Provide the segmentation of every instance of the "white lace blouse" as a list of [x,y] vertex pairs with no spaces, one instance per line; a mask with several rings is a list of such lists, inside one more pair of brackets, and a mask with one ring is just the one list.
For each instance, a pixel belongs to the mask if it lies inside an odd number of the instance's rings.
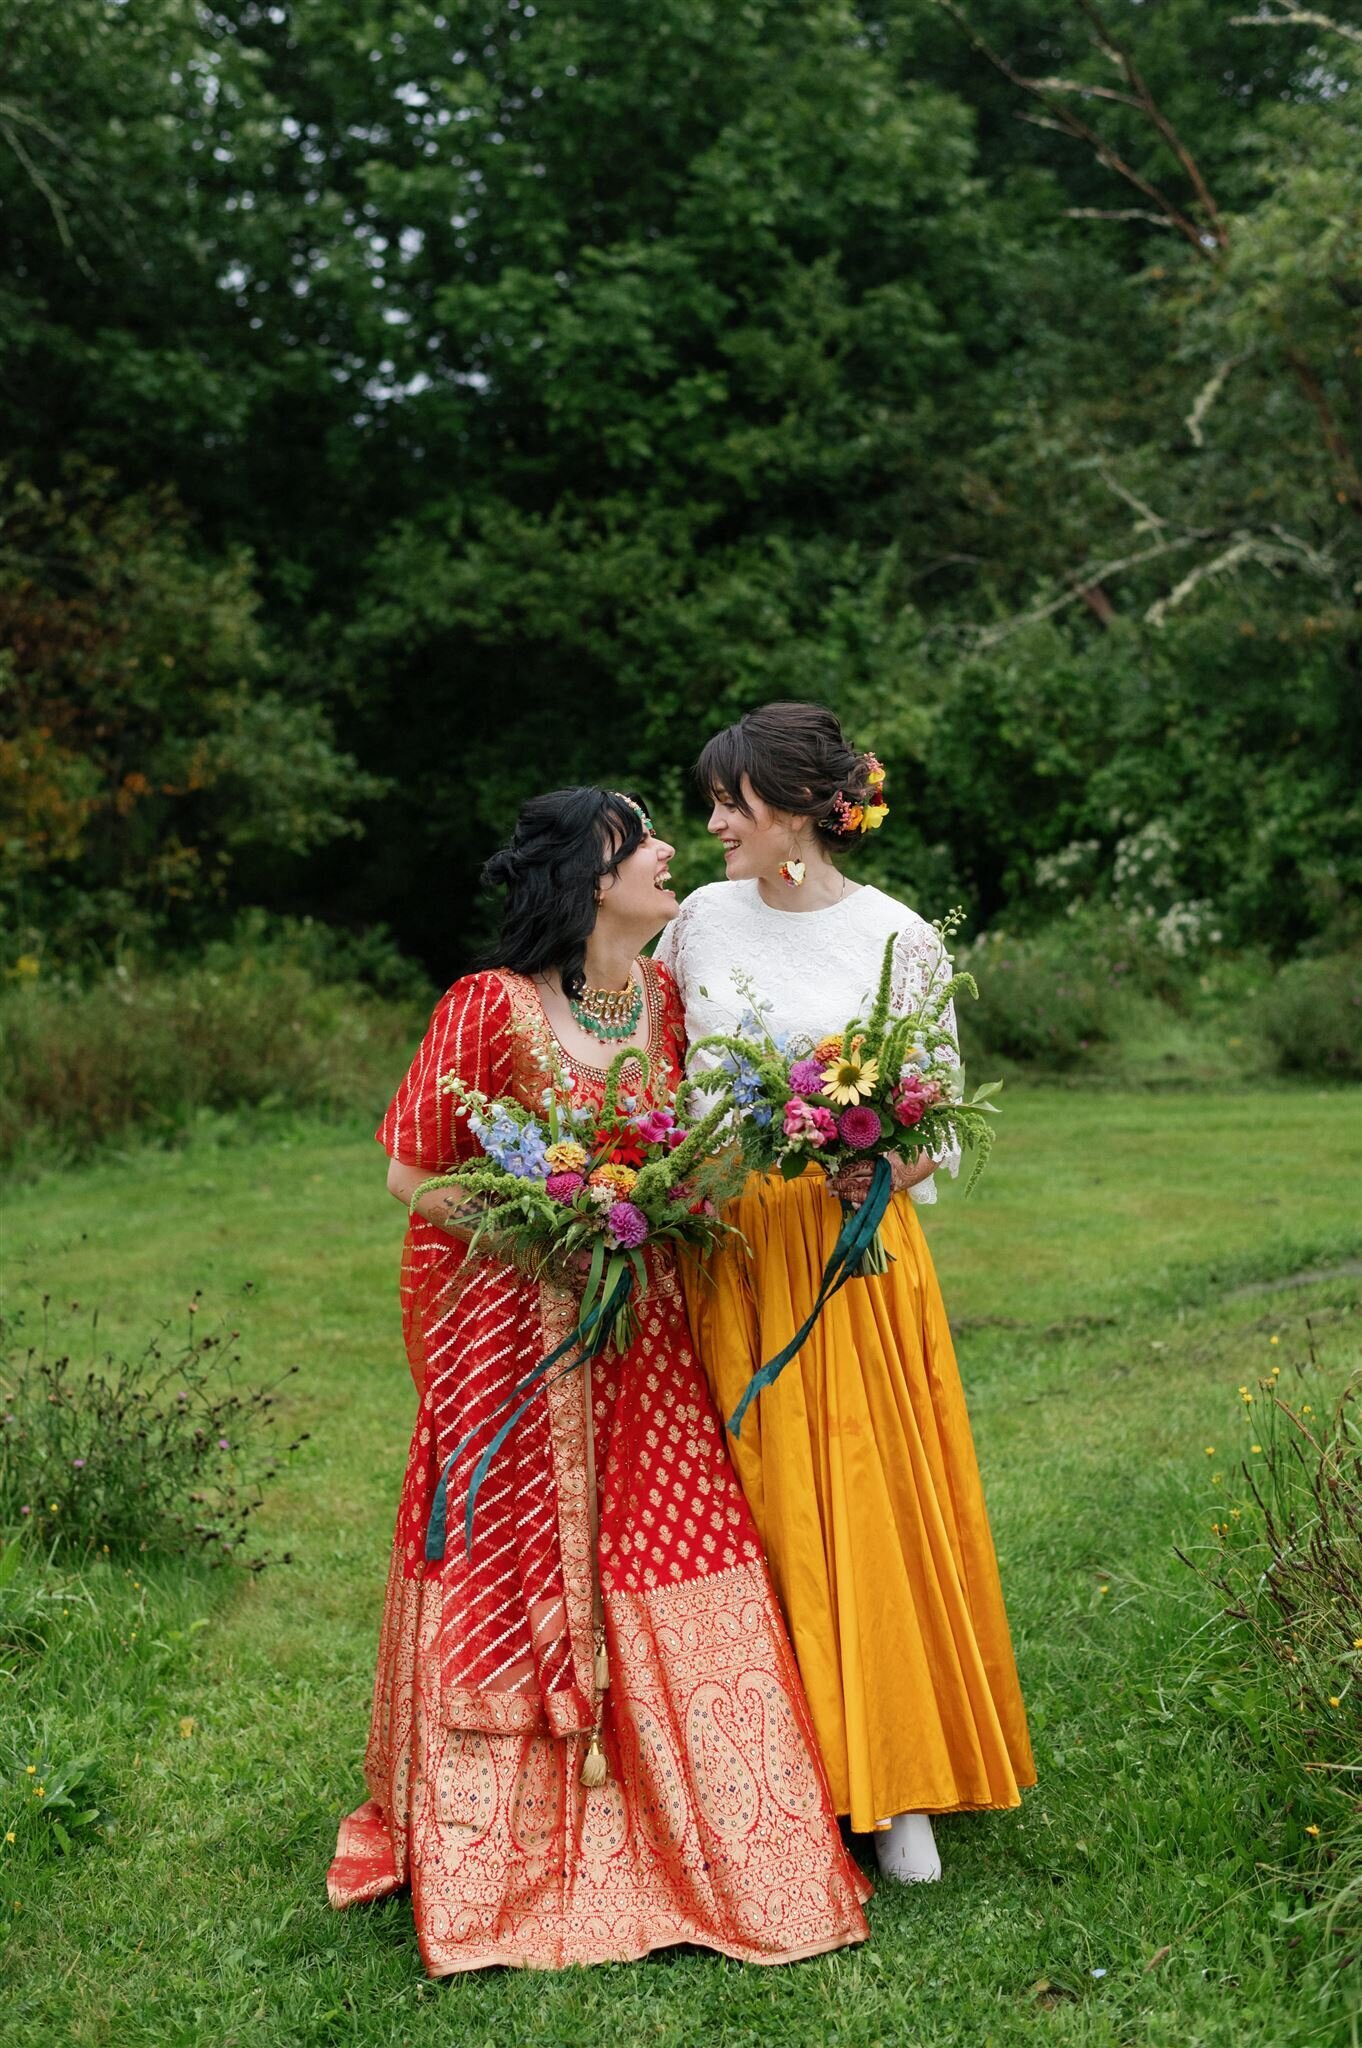
[[[750,1006],[733,981],[734,969],[750,978],[760,999],[771,1004],[764,1017],[774,1031],[803,1033],[814,1039],[841,1030],[851,1016],[869,1010],[889,935],[896,934],[893,1008],[901,1011],[919,998],[943,954],[937,934],[925,920],[874,886],[862,886],[831,905],[812,911],[774,909],[762,899],[756,881],[724,881],[701,887],[686,898],[676,919],[663,933],[655,953],[675,978],[683,1001],[689,1042],[734,1028]],[[937,1199],[933,1177],[909,1190],[915,1202],[930,1203]],[[961,1161],[955,1146],[938,1157],[954,1177]],[[944,1021],[955,1032],[953,1009]]]

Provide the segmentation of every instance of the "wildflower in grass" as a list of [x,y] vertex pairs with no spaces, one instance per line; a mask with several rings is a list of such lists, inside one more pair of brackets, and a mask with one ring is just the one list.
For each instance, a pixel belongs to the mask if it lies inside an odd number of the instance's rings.
[[5,1838],[6,1844],[13,1844],[16,1839],[15,1831],[11,1829],[6,1832]]
[[1278,1345],[1279,1341],[1278,1335],[1274,1334],[1269,1337],[1270,1344],[1274,1346]]
[[1216,1455],[1215,1447],[1209,1447],[1205,1447],[1205,1455],[1212,1457]]
[[1104,1596],[1109,1592],[1109,1586],[1105,1584],[1098,1586],[1098,1594]]
[[72,1460],[73,1469],[81,1469],[85,1467],[86,1461],[83,1457],[79,1457]]
[[1329,1696],[1328,1703],[1331,1708],[1338,1708],[1341,1704],[1341,1700],[1340,1696]]
[[1362,1650],[1362,1636],[1358,1636],[1353,1639],[1353,1648],[1355,1649]]
[[1261,1445],[1257,1444],[1253,1444],[1251,1447],[1251,1454],[1261,1454]]
[[1311,1824],[1307,1824],[1304,1830],[1306,1834],[1312,1837],[1318,1837],[1320,1833],[1319,1825]]
[[36,1775],[37,1767],[31,1764],[25,1767],[26,1774],[31,1775]]
[[40,1784],[34,1788],[33,1796],[40,1799],[45,1797],[45,1786]]

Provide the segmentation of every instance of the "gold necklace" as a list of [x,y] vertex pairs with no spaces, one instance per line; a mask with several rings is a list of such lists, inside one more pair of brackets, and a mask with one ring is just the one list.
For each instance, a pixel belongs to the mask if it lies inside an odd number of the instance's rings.
[[637,1028],[642,1013],[643,993],[641,985],[631,977],[628,987],[622,990],[584,988],[578,995],[569,999],[570,1011],[578,1025],[590,1035],[604,1041],[616,1041],[629,1038]]

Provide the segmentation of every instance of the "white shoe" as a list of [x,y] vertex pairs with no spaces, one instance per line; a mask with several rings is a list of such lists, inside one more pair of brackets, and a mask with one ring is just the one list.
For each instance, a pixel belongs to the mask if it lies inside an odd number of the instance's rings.
[[922,1813],[905,1813],[894,1817],[887,1828],[878,1832],[875,1839],[877,1857],[883,1874],[904,1883],[938,1881],[943,1872],[929,1817]]

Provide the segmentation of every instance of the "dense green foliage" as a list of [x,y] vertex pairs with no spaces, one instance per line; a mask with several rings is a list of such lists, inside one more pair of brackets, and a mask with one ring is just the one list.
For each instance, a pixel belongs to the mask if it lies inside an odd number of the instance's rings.
[[391,925],[442,973],[468,957],[477,862],[528,789],[567,778],[629,778],[678,816],[686,767],[709,728],[763,697],[830,699],[890,765],[893,819],[873,852],[879,877],[937,908],[961,895],[981,923],[1042,917],[1071,869],[1092,897],[1122,896],[1150,834],[1164,851],[1149,910],[1200,945],[1347,940],[1362,879],[1361,384],[1362,46],[1313,17],[1248,24],[1193,0],[1098,12],[1090,1],[647,0],[431,7],[420,0],[4,0],[0,440],[12,470],[0,533],[0,599],[17,636],[3,741],[18,952],[156,927],[183,938],[245,900]]

